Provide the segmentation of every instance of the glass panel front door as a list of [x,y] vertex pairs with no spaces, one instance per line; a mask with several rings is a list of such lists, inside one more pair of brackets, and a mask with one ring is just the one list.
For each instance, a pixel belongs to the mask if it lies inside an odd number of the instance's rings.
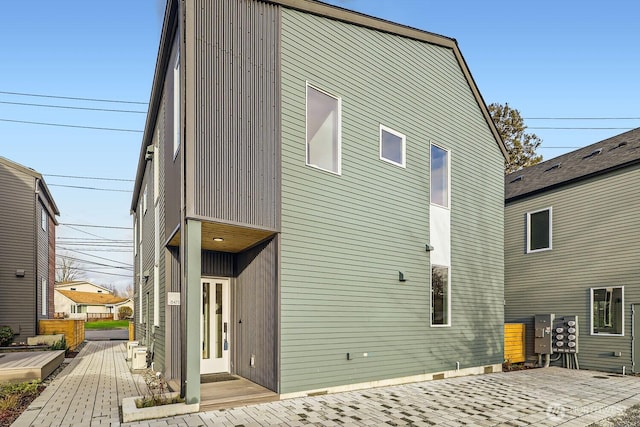
[[201,374],[221,372],[229,372],[230,325],[229,320],[229,279],[201,279],[201,286]]

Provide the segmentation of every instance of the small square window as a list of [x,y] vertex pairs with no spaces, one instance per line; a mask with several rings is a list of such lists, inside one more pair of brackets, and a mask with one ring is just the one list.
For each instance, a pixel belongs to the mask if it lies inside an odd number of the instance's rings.
[[435,145],[431,145],[430,174],[430,179],[431,183],[430,190],[430,199],[432,204],[438,205],[446,208],[449,207],[449,152],[446,150]]
[[449,268],[445,266],[437,266],[432,266],[431,285],[431,326],[450,326],[450,298],[449,275]]
[[405,168],[406,146],[406,139],[405,135],[387,127],[380,125],[380,159]]
[[606,287],[602,288],[591,288],[590,292],[591,296],[591,311],[592,315],[591,330],[591,335],[624,335],[624,287]]
[[551,207],[540,210],[527,213],[527,253],[549,250],[552,249],[552,208]]
[[341,99],[313,87],[307,84],[306,95],[306,165],[337,174],[341,174]]

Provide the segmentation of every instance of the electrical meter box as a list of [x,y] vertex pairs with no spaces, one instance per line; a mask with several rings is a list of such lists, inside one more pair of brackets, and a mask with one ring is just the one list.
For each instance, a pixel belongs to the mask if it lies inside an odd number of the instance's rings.
[[555,314],[535,314],[535,328],[534,351],[538,354],[553,354],[552,339],[553,334],[552,331],[554,326]]
[[555,319],[553,330],[553,335],[552,350],[556,353],[578,353],[578,339],[579,335],[578,320],[578,316],[563,316]]

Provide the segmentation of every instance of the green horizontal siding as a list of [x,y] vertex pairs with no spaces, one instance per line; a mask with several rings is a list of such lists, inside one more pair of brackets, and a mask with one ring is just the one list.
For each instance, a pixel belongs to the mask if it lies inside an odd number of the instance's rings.
[[[529,323],[527,338],[527,354],[533,357],[533,316],[538,313],[550,313],[579,316],[579,358],[581,368],[620,372],[623,366],[631,368],[631,304],[640,302],[640,215],[640,194],[636,189],[640,176],[640,170],[636,167],[584,181],[536,196],[507,204],[505,211],[505,297],[506,301],[505,314],[507,320]],[[608,287],[625,285],[625,304],[624,337],[590,336],[589,289],[593,287]],[[552,206],[553,210],[553,250],[529,254],[525,254],[526,212]],[[623,357],[612,357],[615,351],[621,352]]]
[[[299,12],[282,9],[282,202],[281,267],[281,392],[285,393],[455,369],[457,360],[463,368],[502,362],[503,280],[503,218],[502,156],[451,50]],[[429,142],[434,141],[452,151],[452,328],[430,328],[429,290],[430,262],[424,245],[429,243]],[[306,81],[342,99],[342,176],[305,166],[305,85]],[[379,124],[407,135],[407,168],[401,168],[379,160]],[[408,280],[399,283],[397,271],[402,271]],[[348,362],[347,352],[355,358]]]

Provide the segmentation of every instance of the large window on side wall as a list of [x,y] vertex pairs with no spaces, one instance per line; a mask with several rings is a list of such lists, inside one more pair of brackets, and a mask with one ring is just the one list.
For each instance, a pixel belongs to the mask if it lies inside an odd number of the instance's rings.
[[433,265],[432,267],[431,282],[431,326],[450,326],[450,302],[449,267]]
[[432,144],[431,146],[430,173],[430,200],[432,204],[447,208],[449,207],[450,193],[449,188],[449,152],[442,148]]
[[591,322],[591,335],[624,335],[624,286],[614,287],[591,288],[590,291],[592,321]]
[[173,70],[173,124],[174,128],[173,151],[174,159],[176,158],[181,142],[181,97],[180,56],[178,52],[175,60]]
[[543,251],[552,249],[552,208],[551,207],[527,213],[527,253]]
[[326,92],[314,87],[307,83],[306,88],[306,164],[336,174],[341,174],[341,99]]

